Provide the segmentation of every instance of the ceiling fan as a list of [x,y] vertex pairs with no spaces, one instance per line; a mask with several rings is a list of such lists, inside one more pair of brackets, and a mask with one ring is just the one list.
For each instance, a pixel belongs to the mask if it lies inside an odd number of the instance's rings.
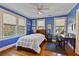
[[37,3],[36,8],[38,12],[37,12],[39,15],[44,13],[45,10],[49,10],[49,8],[44,6],[43,4],[38,4]]

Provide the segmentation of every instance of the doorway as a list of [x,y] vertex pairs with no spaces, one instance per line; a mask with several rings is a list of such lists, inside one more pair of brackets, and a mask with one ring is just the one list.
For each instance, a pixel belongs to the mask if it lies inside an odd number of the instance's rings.
[[76,46],[75,51],[79,56],[79,8],[76,12]]

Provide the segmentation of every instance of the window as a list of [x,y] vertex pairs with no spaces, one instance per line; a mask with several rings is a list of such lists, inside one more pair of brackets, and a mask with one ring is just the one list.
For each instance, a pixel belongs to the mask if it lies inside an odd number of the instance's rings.
[[65,31],[65,25],[66,27],[65,23],[66,25],[65,20],[66,19],[55,19],[55,27],[56,31],[54,32],[59,33],[61,33]]
[[19,33],[19,35],[23,35],[26,34],[26,19],[17,15],[11,13],[11,14],[8,13],[4,11],[1,11],[0,14],[0,39],[4,40],[2,39],[7,38],[18,35]]
[[16,17],[12,15],[5,13],[3,13],[3,37],[5,37],[12,36],[16,34]]
[[39,19],[41,20],[37,20],[37,29],[45,29],[45,20],[43,19]]
[[23,35],[26,34],[26,20],[22,18],[19,18],[18,21],[18,33],[19,35]]

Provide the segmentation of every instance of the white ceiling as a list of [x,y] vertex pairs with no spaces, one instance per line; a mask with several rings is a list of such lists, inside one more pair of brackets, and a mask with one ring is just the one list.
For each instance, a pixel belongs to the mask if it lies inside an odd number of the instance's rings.
[[3,3],[1,4],[0,2],[0,5],[2,5],[6,7],[19,13],[23,15],[28,17],[29,18],[40,18],[45,17],[56,16],[63,15],[67,15],[68,13],[76,4],[72,3],[45,3],[41,4],[44,5],[42,6],[49,9],[43,10],[42,9],[43,13],[44,14],[39,15],[37,9],[37,5],[39,5],[39,3],[36,4],[32,3]]

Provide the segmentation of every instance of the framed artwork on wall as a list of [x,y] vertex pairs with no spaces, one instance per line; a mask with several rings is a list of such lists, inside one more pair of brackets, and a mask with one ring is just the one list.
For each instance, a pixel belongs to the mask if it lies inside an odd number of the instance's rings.
[[27,21],[27,25],[30,25],[30,21]]
[[51,24],[48,24],[48,29],[51,29]]
[[36,27],[32,27],[33,32],[36,32]]
[[32,20],[32,26],[36,26],[36,21],[34,20]]

